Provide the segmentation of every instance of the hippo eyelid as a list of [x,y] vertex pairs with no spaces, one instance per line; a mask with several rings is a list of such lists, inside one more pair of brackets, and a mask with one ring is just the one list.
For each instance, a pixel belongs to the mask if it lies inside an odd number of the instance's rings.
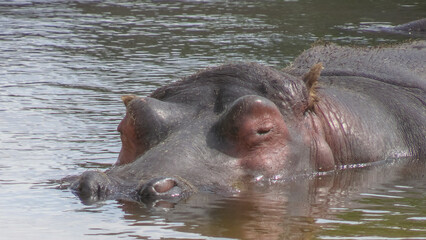
[[256,133],[259,135],[265,135],[271,132],[272,128],[260,128],[262,129],[258,129]]
[[260,127],[256,129],[256,134],[259,135],[266,135],[272,131],[273,131],[274,127],[274,124],[268,121],[264,123],[260,126]]

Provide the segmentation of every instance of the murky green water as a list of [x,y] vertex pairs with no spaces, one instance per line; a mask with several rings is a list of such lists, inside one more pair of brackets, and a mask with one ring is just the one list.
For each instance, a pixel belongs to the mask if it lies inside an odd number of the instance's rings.
[[83,205],[69,190],[58,190],[56,180],[68,175],[78,174],[90,168],[105,169],[115,162],[120,146],[119,137],[115,130],[124,112],[119,96],[130,93],[143,96],[155,89],[205,67],[235,61],[254,61],[280,67],[287,65],[300,53],[318,40],[355,45],[373,45],[405,41],[410,37],[366,31],[426,17],[426,2],[417,0],[395,1],[284,1],[148,1],[144,2],[102,1],[0,1],[0,239],[156,239],[165,238],[200,239],[426,239],[426,167],[394,166],[345,171],[334,175],[268,186],[256,186],[244,195],[227,198],[200,193],[174,208],[150,208],[138,203],[121,201],[107,201],[92,205]]

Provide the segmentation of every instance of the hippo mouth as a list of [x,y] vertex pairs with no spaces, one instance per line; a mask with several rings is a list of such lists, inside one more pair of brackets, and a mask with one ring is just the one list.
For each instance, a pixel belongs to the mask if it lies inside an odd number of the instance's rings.
[[97,171],[87,171],[81,175],[78,179],[71,184],[70,188],[73,192],[76,195],[86,204],[91,204],[98,201],[115,199],[134,200],[141,202],[150,207],[173,207],[175,204],[191,195],[195,188],[183,178],[177,177],[158,177],[139,183],[125,183],[120,180],[113,178],[111,178],[105,173]]

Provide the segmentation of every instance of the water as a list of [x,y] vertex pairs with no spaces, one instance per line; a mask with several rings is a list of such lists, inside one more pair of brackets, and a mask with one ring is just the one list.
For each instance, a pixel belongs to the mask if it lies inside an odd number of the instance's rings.
[[268,1],[154,1],[123,3],[118,1],[10,1],[0,2],[0,230],[2,239],[150,239],[169,238],[192,239],[387,239],[426,239],[426,182],[422,168],[398,167],[351,170],[333,175],[268,186],[257,186],[243,196],[228,197],[200,194],[173,208],[161,207],[152,208],[139,203],[122,201],[108,201],[86,206],[67,189],[58,190],[59,184],[56,180],[91,169],[105,169],[115,162],[121,145],[115,129],[125,112],[119,97],[125,93],[145,96],[158,87],[171,82],[205,67],[235,61],[254,61],[279,67],[285,66],[315,41],[322,40],[345,44],[366,46],[406,41],[409,37],[362,30],[390,26],[425,17],[426,2],[413,0],[399,1]]

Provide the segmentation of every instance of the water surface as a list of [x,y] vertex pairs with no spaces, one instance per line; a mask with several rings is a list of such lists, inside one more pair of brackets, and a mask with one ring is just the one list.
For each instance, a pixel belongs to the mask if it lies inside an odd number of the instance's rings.
[[426,239],[426,181],[421,171],[413,174],[418,167],[377,168],[345,171],[333,175],[268,186],[257,186],[242,196],[226,197],[204,194],[200,194],[173,208],[152,207],[130,201],[106,201],[86,206],[68,190],[58,190],[58,180],[65,176],[78,174],[89,169],[106,169],[114,163],[121,148],[116,128],[125,111],[119,97],[125,93],[145,96],[157,88],[208,66],[238,61],[253,61],[279,67],[287,66],[296,56],[319,40],[344,44],[368,46],[406,41],[411,37],[379,33],[375,29],[392,26],[425,17],[426,2],[413,0],[399,1],[386,0],[380,1],[282,1],[138,1],[124,3],[120,1],[0,1],[0,227],[2,239],[149,239],[170,238],[193,239],[393,239]]

